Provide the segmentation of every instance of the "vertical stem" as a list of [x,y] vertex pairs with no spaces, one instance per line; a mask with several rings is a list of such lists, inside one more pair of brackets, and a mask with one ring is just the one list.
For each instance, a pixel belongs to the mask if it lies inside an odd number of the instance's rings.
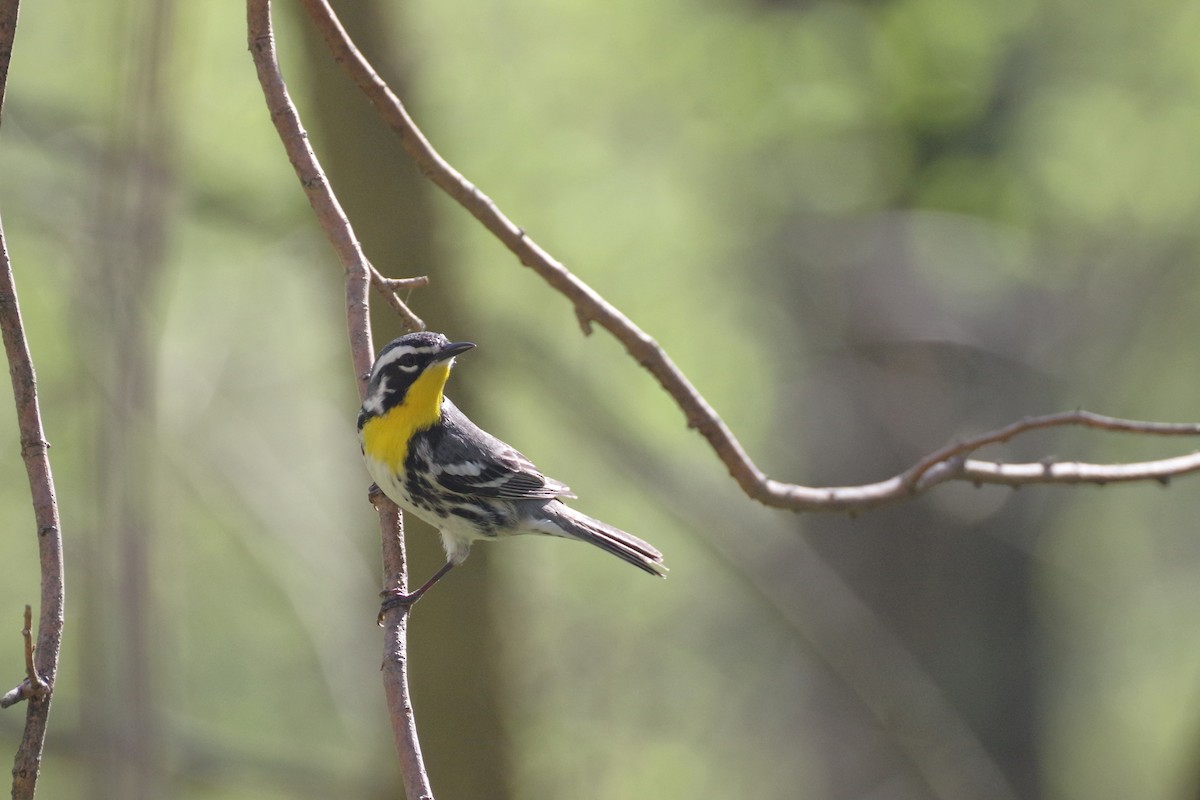
[[41,571],[41,602],[34,662],[38,674],[47,687],[43,693],[29,695],[25,728],[13,765],[13,798],[33,798],[39,772],[51,699],[58,666],[63,624],[64,588],[61,531],[53,481],[37,396],[36,380],[20,314],[13,274],[3,230],[0,226],[0,324],[15,398],[22,454],[31,488]]
[[[20,435],[21,451],[31,489],[41,572],[41,601],[34,663],[37,675],[44,684],[44,690],[29,694],[24,732],[14,759],[12,793],[14,800],[33,799],[39,774],[51,700],[58,667],[63,624],[64,590],[61,530],[46,440],[40,414],[34,370],[21,318],[12,266],[3,230],[0,223],[0,330],[9,366]],[[0,0],[0,111],[3,102],[16,27],[19,0]]]
[[[385,693],[389,700],[391,722],[408,800],[432,800],[433,796],[423,759],[410,697],[407,663],[407,651],[408,607],[390,610],[385,617],[385,639],[382,671]],[[381,494],[376,502],[380,518],[382,541],[384,586],[397,588],[405,593],[408,589],[406,573],[406,550],[403,529],[403,515],[393,503]]]
[[[320,225],[337,253],[345,274],[347,323],[352,363],[360,397],[364,394],[374,354],[368,311],[370,266],[310,144],[279,69],[272,26],[270,0],[247,0],[247,22],[249,46],[272,121]],[[433,796],[420,751],[407,678],[407,613],[402,609],[392,609],[385,618],[384,686],[407,797],[411,800],[432,800]],[[405,585],[406,566],[401,513],[391,502],[381,497],[378,504],[386,586]]]

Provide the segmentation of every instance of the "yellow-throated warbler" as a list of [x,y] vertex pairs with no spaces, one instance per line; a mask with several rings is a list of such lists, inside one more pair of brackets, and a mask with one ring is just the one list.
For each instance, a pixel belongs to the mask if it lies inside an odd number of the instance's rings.
[[412,604],[452,568],[467,559],[472,541],[527,533],[557,536],[589,542],[652,574],[662,576],[666,571],[661,553],[649,543],[568,507],[560,498],[575,497],[565,484],[543,475],[526,456],[473,424],[443,393],[455,357],[476,346],[468,342],[451,343],[443,334],[418,331],[393,340],[378,353],[357,424],[367,470],[385,496],[439,530],[448,562],[426,582],[410,594],[391,593],[385,607]]

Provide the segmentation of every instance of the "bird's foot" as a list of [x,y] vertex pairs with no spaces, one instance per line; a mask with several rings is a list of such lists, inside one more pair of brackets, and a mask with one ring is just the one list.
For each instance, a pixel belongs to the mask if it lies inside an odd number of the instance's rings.
[[424,592],[403,593],[397,589],[383,591],[379,594],[383,598],[377,618],[377,623],[381,628],[384,624],[384,618],[387,612],[395,608],[409,609],[421,596]]

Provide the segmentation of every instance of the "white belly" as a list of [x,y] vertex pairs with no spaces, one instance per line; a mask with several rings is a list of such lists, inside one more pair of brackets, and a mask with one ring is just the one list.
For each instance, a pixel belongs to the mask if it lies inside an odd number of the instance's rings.
[[406,512],[415,516],[438,530],[440,534],[447,560],[460,565],[468,556],[471,543],[477,540],[491,537],[483,533],[475,524],[458,515],[438,512],[424,504],[416,503],[405,486],[405,476],[394,472],[382,462],[367,456],[365,460],[368,472],[384,494]]

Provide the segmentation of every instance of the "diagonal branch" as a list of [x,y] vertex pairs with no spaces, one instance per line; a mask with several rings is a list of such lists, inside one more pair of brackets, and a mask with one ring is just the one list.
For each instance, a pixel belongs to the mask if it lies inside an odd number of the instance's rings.
[[1008,485],[1059,483],[1105,483],[1167,479],[1200,470],[1200,454],[1129,464],[1096,464],[1048,460],[1030,464],[1008,464],[968,459],[967,455],[986,445],[1006,441],[1032,430],[1069,425],[1159,435],[1200,435],[1200,425],[1176,425],[1113,419],[1080,411],[1023,420],[977,438],[943,447],[897,476],[881,482],[850,487],[811,487],[773,480],[754,463],[728,426],[655,340],[537,244],[490,199],[443,158],[416,125],[402,103],[354,45],[326,0],[301,0],[336,60],[347,72],[399,137],[402,147],[428,177],[468,211],[526,265],[572,302],[586,334],[595,321],[621,342],[631,357],[650,372],[683,412],[688,425],[702,434],[745,493],[765,505],[801,511],[857,511],[904,500],[949,480]]
[[[426,279],[389,280],[380,275],[365,257],[351,226],[316,157],[282,77],[275,48],[269,0],[247,0],[247,13],[249,46],[272,120],[308,199],[345,272],[347,321],[352,361],[360,396],[365,390],[374,355],[368,311],[369,285],[374,284],[385,296],[411,330],[424,327],[395,293],[424,284]],[[383,672],[385,692],[406,793],[412,799],[433,797],[418,740],[407,678],[407,612],[399,608],[387,612]],[[396,506],[384,497],[374,499],[379,516],[385,588],[407,589],[402,517]]]
[[384,278],[366,258],[347,217],[313,151],[296,109],[289,96],[276,60],[269,0],[249,0],[250,48],[275,127],[317,219],[347,273],[347,317],[350,330],[352,356],[360,393],[364,392],[373,357],[364,287],[367,279],[381,291],[409,329],[422,329],[425,325],[395,294],[399,289],[422,285],[423,277],[396,281]]

